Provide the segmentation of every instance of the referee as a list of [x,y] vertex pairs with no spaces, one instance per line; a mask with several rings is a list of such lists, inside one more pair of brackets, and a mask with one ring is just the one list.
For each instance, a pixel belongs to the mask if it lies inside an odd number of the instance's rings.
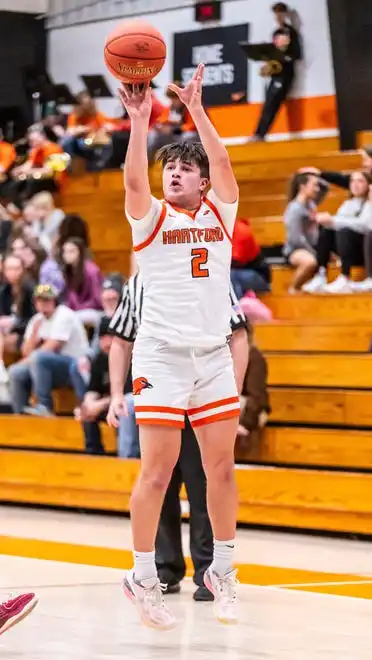
[[[186,415],[186,423],[182,435],[180,455],[167,490],[162,509],[156,541],[156,562],[160,581],[168,585],[167,589],[168,593],[178,593],[186,571],[185,561],[182,548],[180,490],[184,482],[190,506],[190,551],[194,567],[194,581],[197,586],[193,600],[202,601],[213,600],[213,596],[204,585],[203,579],[204,573],[213,560],[213,537],[206,505],[206,481],[197,440]],[[120,302],[110,322],[110,329],[114,337],[109,356],[109,367],[112,398],[107,420],[110,425],[117,426],[117,418],[125,413],[124,386],[131,364],[132,349],[141,320],[143,300],[143,288],[141,276],[137,273],[129,279],[128,283],[124,286]],[[248,362],[248,338],[246,322],[231,284],[230,295],[232,308],[231,323],[232,336],[230,344],[238,390],[241,393]]]

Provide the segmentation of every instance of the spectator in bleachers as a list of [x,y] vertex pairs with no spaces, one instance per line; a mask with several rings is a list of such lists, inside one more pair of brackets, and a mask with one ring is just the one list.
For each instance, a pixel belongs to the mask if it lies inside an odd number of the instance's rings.
[[[53,389],[71,385],[70,374],[70,367],[73,362],[88,351],[88,340],[85,329],[77,314],[64,305],[58,304],[59,293],[52,286],[38,285],[34,292],[34,299],[37,312],[28,323],[21,349],[23,357],[21,361],[11,366],[8,371],[13,411],[18,414],[28,414],[40,416],[51,416],[53,412],[53,404],[52,393]],[[36,394],[37,402],[35,406],[28,406],[31,393]]]
[[95,326],[98,322],[102,313],[101,297],[102,275],[98,266],[86,257],[86,249],[83,240],[79,238],[70,238],[63,244],[61,257],[62,263],[62,267],[66,283],[65,292],[65,297],[66,305],[76,312],[83,323],[87,325]]
[[316,223],[316,202],[318,198],[320,189],[318,175],[306,173],[296,173],[291,182],[289,197],[289,203],[284,214],[284,220],[286,228],[286,242],[283,249],[283,253],[290,265],[295,269],[290,292],[297,292],[309,280],[317,269],[316,249],[318,241],[318,227]]
[[3,275],[2,282],[0,286],[0,382],[5,382],[8,380],[3,360],[5,353],[13,355],[19,354],[26,326],[34,313],[33,296],[33,288],[26,275],[25,269],[22,261],[17,255],[10,255],[4,260],[3,267]]
[[[110,389],[108,356],[113,339],[109,331],[110,318],[104,316],[99,323],[99,351],[92,360],[90,378],[85,395],[81,404],[75,411],[75,418],[83,423],[86,451],[92,454],[103,454],[105,450],[102,443],[99,422],[104,421],[110,404]],[[139,458],[139,447],[138,430],[136,425],[134,411],[130,415],[121,418],[118,433],[119,456],[130,458]],[[124,395],[132,396],[132,383],[129,377],[124,390]]]
[[236,294],[239,300],[250,290],[256,293],[267,292],[270,288],[270,270],[268,265],[265,260],[258,242],[255,238],[248,220],[241,218],[237,218],[233,235],[232,251],[231,280]]
[[[114,168],[122,166],[126,153],[129,141],[130,129],[130,120],[126,111],[125,110],[122,118],[115,121],[115,128],[112,132],[111,136],[112,138],[113,154],[110,166]],[[164,107],[157,97],[154,91],[155,86],[152,82],[151,85],[152,107],[149,122],[149,131],[151,131],[164,111]]]
[[[78,400],[81,402],[86,392],[86,385],[90,377],[92,361],[99,351],[99,323],[95,328],[89,349],[86,355],[79,358],[71,368],[70,372],[73,386]],[[118,305],[124,282],[123,276],[119,273],[113,273],[105,278],[102,285],[101,296],[102,315],[111,319]]]
[[241,400],[241,411],[238,430],[238,436],[243,443],[248,439],[249,445],[252,441],[259,440],[259,430],[263,428],[266,424],[271,410],[270,406],[267,380],[268,376],[267,362],[264,356],[254,342],[253,329],[252,325],[248,323],[249,351],[249,360],[243,385]]
[[39,283],[41,266],[47,258],[47,254],[35,239],[24,239],[24,246],[21,253],[21,257],[28,277],[34,286]]
[[79,214],[66,214],[59,227],[59,233],[55,248],[55,253],[57,258],[60,258],[62,254],[62,246],[69,238],[80,238],[88,252],[90,245],[89,225]]
[[27,226],[27,235],[37,238],[39,242],[49,255],[51,251],[54,243],[58,236],[58,231],[65,214],[61,209],[55,208],[53,197],[51,193],[46,191],[37,194],[29,200],[23,211],[23,216]]
[[11,144],[4,140],[4,136],[2,131],[0,128],[0,197],[5,196],[5,189],[4,185],[8,179],[9,173],[16,159],[16,152],[14,148]]
[[13,223],[11,218],[5,207],[0,203],[0,255],[2,255],[6,252],[9,240],[11,236],[13,228]]
[[[336,293],[351,293],[355,291],[372,291],[372,256],[371,251],[372,207],[369,199],[372,179],[370,175],[362,172],[354,172],[350,179],[350,198],[342,204],[335,216],[328,213],[318,213],[317,222],[320,226],[319,242],[317,251],[318,255],[319,271],[312,281],[305,285],[304,290],[309,293],[319,292]],[[327,268],[331,253],[338,255],[341,261],[341,273],[333,283],[327,285]],[[351,280],[350,275],[352,266],[362,266],[366,265],[367,279],[361,283],[355,283]]]
[[[95,166],[100,167],[111,157],[111,150],[112,150],[110,134],[116,128],[115,123],[98,110],[94,100],[87,91],[83,91],[76,95],[77,103],[73,111],[68,117],[66,133],[61,140],[61,144],[65,152],[72,156],[79,156],[84,158]],[[99,155],[96,151],[95,147],[99,149]]]
[[57,154],[63,155],[61,146],[48,140],[42,124],[35,124],[29,128],[28,135],[28,140],[30,147],[26,162],[12,169],[12,174],[13,181],[9,190],[8,196],[15,204],[21,207],[23,202],[39,192],[44,191],[56,192],[59,188],[59,184],[63,178],[63,173],[54,175],[52,170],[48,165],[49,158]]
[[171,142],[196,141],[198,137],[195,125],[189,112],[176,93],[168,89],[166,93],[171,105],[164,107],[162,114],[158,117],[155,125],[149,130],[148,139],[149,162],[153,163],[155,158],[156,152],[163,146]]

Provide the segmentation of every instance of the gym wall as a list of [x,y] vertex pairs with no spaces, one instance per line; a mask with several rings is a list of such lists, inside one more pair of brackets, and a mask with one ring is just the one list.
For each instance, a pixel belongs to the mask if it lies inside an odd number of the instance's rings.
[[[283,109],[274,126],[274,131],[278,133],[291,132],[314,136],[333,135],[337,133],[337,121],[333,70],[327,8],[327,0],[293,0],[289,3],[299,22],[304,45],[304,62],[299,65],[297,83],[287,110]],[[74,93],[82,89],[81,74],[104,74],[114,94],[118,84],[106,71],[103,60],[103,45],[107,34],[118,21],[109,20],[49,30],[49,70],[55,82],[68,84]],[[264,96],[264,82],[258,73],[260,64],[248,63],[246,75],[246,88],[248,102],[216,107],[210,113],[218,129],[224,137],[250,135],[255,125]],[[222,4],[222,21],[210,28],[248,24],[250,42],[269,41],[275,25],[271,7],[274,0],[232,0]],[[167,43],[168,57],[165,67],[155,81],[163,90],[173,77],[173,49],[175,33],[210,29],[194,21],[194,7],[146,14],[145,18],[161,31]],[[116,99],[99,101],[100,108],[109,115],[118,115],[121,107]],[[245,57],[242,50],[241,58]]]

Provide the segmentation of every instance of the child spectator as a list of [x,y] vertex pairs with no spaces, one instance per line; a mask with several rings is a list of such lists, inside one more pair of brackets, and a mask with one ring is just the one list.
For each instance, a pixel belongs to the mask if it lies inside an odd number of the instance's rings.
[[[57,388],[70,386],[71,382],[69,372],[71,364],[81,356],[85,354],[88,348],[88,339],[84,328],[76,313],[65,306],[58,304],[58,292],[50,286],[38,285],[34,292],[34,298],[37,314],[32,317],[27,326],[22,347],[23,360],[11,366],[8,370],[13,411],[18,414],[23,413],[40,416],[52,416],[53,407],[52,390]],[[32,391],[36,395],[38,403],[33,407],[29,407],[29,399]]]
[[259,430],[265,426],[271,410],[270,406],[267,381],[268,374],[267,363],[265,358],[254,342],[252,325],[248,325],[249,347],[249,360],[242,391],[242,402],[238,435],[244,444],[244,439],[249,438],[249,444],[254,438],[254,434],[258,435]]
[[62,245],[62,267],[66,283],[65,294],[65,299],[66,305],[76,312],[83,323],[87,325],[97,325],[101,315],[101,297],[102,275],[97,265],[93,261],[86,259],[86,249],[83,240],[78,238],[70,238]]
[[238,299],[242,298],[248,290],[257,293],[268,291],[270,287],[270,270],[262,254],[260,246],[253,234],[249,221],[241,218],[237,218],[233,235],[231,274],[231,280]]
[[3,269],[3,279],[0,288],[0,381],[3,382],[7,380],[7,375],[4,369],[4,363],[3,361],[5,353],[13,355],[19,353],[26,327],[34,313],[33,298],[33,288],[27,278],[24,266],[22,260],[17,255],[10,255],[4,260]]
[[[327,213],[319,213],[316,220],[320,226],[319,242],[317,250],[318,254],[319,272],[303,289],[309,293],[321,292],[336,293],[350,293],[354,290],[369,291],[372,274],[372,257],[370,249],[370,234],[372,227],[372,207],[368,199],[372,177],[364,172],[354,172],[350,178],[350,199],[343,203],[334,217]],[[327,285],[327,267],[332,253],[339,255],[341,262],[341,275],[333,282]],[[367,281],[359,285],[350,279],[351,267],[367,265]]]
[[317,269],[316,248],[318,240],[318,227],[316,223],[316,202],[320,189],[319,181],[317,175],[306,173],[297,173],[292,179],[289,196],[289,203],[284,214],[284,219],[287,234],[283,252],[289,263],[295,270],[290,291],[299,291],[304,283],[308,281]]

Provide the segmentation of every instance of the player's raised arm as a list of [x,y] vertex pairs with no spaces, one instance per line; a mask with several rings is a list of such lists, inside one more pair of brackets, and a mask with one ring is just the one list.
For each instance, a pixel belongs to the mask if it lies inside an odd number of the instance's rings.
[[152,104],[151,91],[148,84],[141,88],[137,85],[124,85],[119,91],[121,100],[128,113],[131,123],[129,143],[124,166],[124,181],[126,197],[126,211],[132,218],[141,220],[150,212],[152,201],[148,173],[147,145],[149,122]]
[[210,177],[212,188],[220,200],[228,204],[236,202],[238,198],[238,187],[229,156],[227,151],[209,118],[202,105],[202,86],[204,65],[200,63],[193,77],[184,89],[173,84],[169,85],[170,89],[175,92],[186,106],[190,113],[195,124],[201,140],[208,157],[210,169]]

